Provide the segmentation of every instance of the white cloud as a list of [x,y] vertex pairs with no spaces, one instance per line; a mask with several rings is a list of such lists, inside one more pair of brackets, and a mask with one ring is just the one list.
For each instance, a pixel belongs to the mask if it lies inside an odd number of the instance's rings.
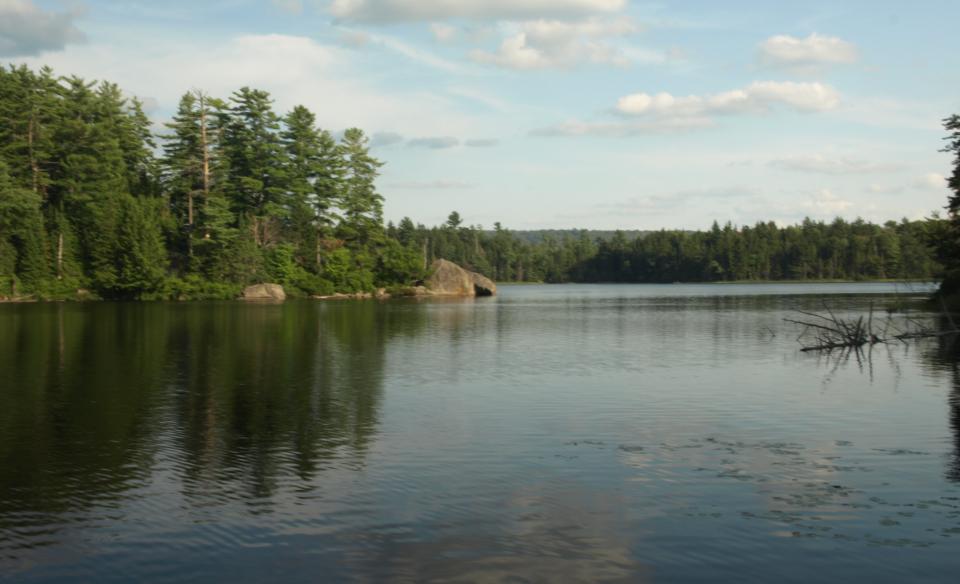
[[760,113],[768,111],[779,105],[801,112],[816,112],[834,109],[840,104],[839,93],[830,86],[819,83],[807,83],[764,81],[753,83],[744,88],[707,96],[675,96],[664,92],[653,95],[642,92],[621,97],[616,106],[617,111],[625,115],[667,118],[680,118],[703,117],[717,114]]
[[853,207],[854,203],[838,198],[830,189],[822,189],[808,200],[803,203],[802,207],[819,216],[830,215],[837,215]]
[[814,33],[805,38],[798,38],[787,35],[779,35],[768,38],[759,46],[761,61],[766,64],[780,66],[800,67],[825,64],[848,64],[856,62],[858,58],[858,51],[853,44],[836,37],[824,36]]
[[649,94],[639,93],[628,95],[619,99],[615,109],[622,116],[621,120],[592,122],[574,120],[533,130],[530,135],[544,137],[569,136],[626,136],[683,131],[715,126],[714,116],[721,115],[766,113],[780,106],[799,112],[818,112],[833,109],[840,103],[839,94],[831,87],[818,83],[804,83],[764,81],[753,83],[745,88],[712,95],[674,96],[668,93]]
[[516,23],[508,27],[508,35],[495,52],[476,50],[470,54],[474,61],[515,69],[540,69],[569,67],[584,63],[627,65],[632,61],[628,53],[610,43],[609,39],[639,33],[640,27],[627,17],[610,19],[592,18],[574,22],[554,20],[536,20]]
[[0,0],[0,56],[8,57],[38,55],[45,52],[62,50],[67,44],[83,42],[86,36],[73,24],[78,15],[74,12],[59,13],[46,11],[38,7],[30,0]]
[[576,18],[592,14],[617,12],[626,6],[627,0],[333,0],[330,6],[330,12],[335,18],[345,21],[380,23],[423,21],[437,21],[451,19],[496,21],[501,20],[516,20],[540,18]]
[[901,165],[889,163],[878,163],[836,156],[826,156],[819,154],[810,156],[797,156],[771,160],[768,165],[775,168],[792,171],[835,175],[858,174],[868,174],[895,171],[901,169]]

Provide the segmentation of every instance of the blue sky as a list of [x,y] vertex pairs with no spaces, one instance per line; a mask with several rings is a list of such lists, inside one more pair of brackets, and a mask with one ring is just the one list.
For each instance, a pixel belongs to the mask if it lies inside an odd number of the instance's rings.
[[221,97],[246,84],[271,91],[281,112],[302,102],[334,133],[355,125],[372,135],[375,154],[387,163],[379,183],[389,220],[405,216],[432,225],[457,209],[469,223],[489,226],[497,220],[512,228],[707,228],[713,220],[743,224],[765,219],[789,224],[805,217],[883,220],[926,216],[944,206],[950,158],[941,152],[941,118],[960,110],[959,44],[951,29],[960,18],[960,2],[809,1],[802,3],[731,1],[642,2],[637,0],[343,0],[83,1],[0,0],[0,59],[54,67],[59,73],[111,80],[146,101],[157,124],[167,119],[183,91],[198,87]]

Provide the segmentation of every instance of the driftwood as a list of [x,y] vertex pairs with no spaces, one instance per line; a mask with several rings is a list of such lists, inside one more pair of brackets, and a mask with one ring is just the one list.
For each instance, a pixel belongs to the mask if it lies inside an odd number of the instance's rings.
[[868,315],[845,319],[837,317],[830,309],[825,307],[826,315],[796,310],[807,319],[783,319],[787,322],[804,327],[798,339],[801,343],[812,334],[813,342],[804,344],[800,351],[831,351],[837,349],[859,349],[865,346],[894,342],[907,342],[908,340],[958,334],[960,332],[945,306],[943,311],[952,328],[945,330],[935,330],[909,317],[905,318],[905,328],[898,327],[889,314],[881,330],[875,329],[873,304]]

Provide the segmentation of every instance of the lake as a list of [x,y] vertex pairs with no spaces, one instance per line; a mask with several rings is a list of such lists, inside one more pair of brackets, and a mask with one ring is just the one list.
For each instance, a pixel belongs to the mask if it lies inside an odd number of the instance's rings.
[[756,284],[748,285],[505,285],[497,297],[472,300],[242,303],[113,303],[0,305],[0,579],[27,582],[226,581],[674,582],[955,581],[960,542],[960,354],[951,337],[877,346],[863,355],[801,353],[798,326],[783,321],[803,310],[859,315],[876,308],[875,318],[907,327],[914,321],[938,327],[939,318],[910,303],[932,289],[922,284]]

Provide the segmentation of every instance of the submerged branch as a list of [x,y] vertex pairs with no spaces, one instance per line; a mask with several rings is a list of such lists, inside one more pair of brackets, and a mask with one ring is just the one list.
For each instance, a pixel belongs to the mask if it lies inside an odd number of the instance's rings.
[[[798,310],[797,312],[809,319],[784,319],[784,321],[801,326],[803,330],[798,338],[799,343],[812,332],[813,342],[805,344],[800,350],[804,352],[854,348],[858,350],[863,346],[887,343],[896,341],[903,342],[910,340],[951,335],[960,333],[951,316],[946,314],[952,328],[945,330],[934,330],[911,318],[906,318],[907,324],[914,327],[906,330],[896,327],[889,315],[882,331],[878,334],[874,332],[874,312],[872,303],[866,321],[863,315],[856,318],[843,319],[836,316],[829,308],[824,307],[829,316]],[[890,336],[886,336],[891,327],[897,333]]]

